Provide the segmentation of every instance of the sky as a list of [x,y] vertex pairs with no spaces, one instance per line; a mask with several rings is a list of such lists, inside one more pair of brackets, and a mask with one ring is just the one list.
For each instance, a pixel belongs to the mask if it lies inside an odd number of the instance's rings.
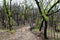
[[[34,0],[26,0],[28,1],[27,4],[30,5],[32,3],[33,6],[36,7],[37,7],[37,6]],[[11,4],[12,2],[12,4],[17,3],[20,5],[20,3],[24,2],[24,0],[12,0]],[[4,4],[3,3],[3,0],[0,0],[0,5]],[[55,2],[52,2],[55,0],[52,0],[51,5]],[[46,2],[49,0],[44,0]],[[10,0],[7,0],[8,3]],[[30,4],[30,2],[31,2],[31,3]]]
[[[13,4],[17,2],[19,2],[17,3],[24,1],[22,0],[12,0],[12,2]],[[0,0],[0,4],[4,3],[3,2],[3,0]],[[7,0],[8,3],[10,0]]]
[[[34,0],[27,0],[28,2],[27,3],[29,6],[32,2],[32,5],[34,5],[34,7],[38,7],[37,6]],[[19,4],[20,3],[24,2],[24,0],[12,0],[11,4],[12,2],[12,4],[17,3]],[[3,0],[0,0],[0,5],[4,4],[3,3]],[[10,0],[7,0],[8,3]],[[34,2],[33,3],[33,1],[34,1]],[[31,2],[31,3],[30,4],[30,2]]]

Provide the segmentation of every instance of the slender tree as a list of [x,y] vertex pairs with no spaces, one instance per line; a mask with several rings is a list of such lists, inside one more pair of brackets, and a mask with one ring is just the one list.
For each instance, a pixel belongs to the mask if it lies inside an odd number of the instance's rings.
[[12,30],[12,17],[11,12],[9,6],[6,5],[6,0],[4,0],[3,4],[4,2],[3,6],[4,4],[4,11],[8,16],[9,22],[8,20],[9,24],[9,29]]
[[2,13],[2,24],[3,22],[2,26],[3,24],[5,29],[6,28],[5,21],[5,15],[7,11],[6,8],[6,0],[4,0],[3,3],[3,10],[5,14]]

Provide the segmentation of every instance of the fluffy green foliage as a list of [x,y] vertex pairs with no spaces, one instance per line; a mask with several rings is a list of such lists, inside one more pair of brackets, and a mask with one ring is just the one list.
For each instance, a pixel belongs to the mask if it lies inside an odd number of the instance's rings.
[[45,15],[47,14],[42,14],[42,15],[47,22],[49,18],[47,18],[49,17]]
[[41,2],[40,3],[39,2],[42,13],[41,15],[42,15],[47,22],[48,20],[48,16],[46,16],[47,12],[45,11]]

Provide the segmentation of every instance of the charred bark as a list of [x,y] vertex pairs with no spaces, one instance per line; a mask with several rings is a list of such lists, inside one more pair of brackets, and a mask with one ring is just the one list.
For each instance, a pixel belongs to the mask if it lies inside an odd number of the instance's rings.
[[39,30],[40,32],[43,26],[43,21],[44,21],[43,19],[39,28]]
[[39,29],[40,32],[43,26],[43,22],[45,24],[44,31],[44,38],[47,39],[48,39],[47,36],[47,22],[44,18],[44,16]]
[[2,27],[3,25],[2,29],[6,28],[6,25],[4,19],[5,21],[4,14],[2,12]]
[[45,23],[44,34],[44,38],[47,39],[47,21],[45,20],[44,19]]

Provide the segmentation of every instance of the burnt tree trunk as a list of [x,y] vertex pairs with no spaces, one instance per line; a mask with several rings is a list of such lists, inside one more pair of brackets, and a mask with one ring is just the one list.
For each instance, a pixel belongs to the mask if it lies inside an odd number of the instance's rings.
[[45,20],[44,19],[45,23],[44,34],[44,38],[47,39],[47,21]]
[[6,28],[5,19],[3,12],[2,15],[2,27],[3,25],[2,29]]
[[10,17],[8,17],[9,21],[8,19],[9,25],[10,32],[12,29],[12,25],[10,23]]
[[[47,39],[47,22],[44,17],[45,16],[41,16],[43,17],[43,20],[45,23],[44,34],[44,38]],[[41,8],[39,4],[38,0],[35,0],[39,10],[40,14],[42,14]],[[41,23],[41,27],[43,27],[43,22]],[[49,9],[49,11],[50,11],[50,10]]]
[[44,31],[44,38],[47,39],[47,22],[44,18],[44,16],[39,29],[40,32],[43,26],[43,22],[45,24]]
[[16,14],[17,16],[17,24],[19,27],[19,22],[18,13]]
[[43,19],[39,28],[39,30],[40,32],[43,26]]

